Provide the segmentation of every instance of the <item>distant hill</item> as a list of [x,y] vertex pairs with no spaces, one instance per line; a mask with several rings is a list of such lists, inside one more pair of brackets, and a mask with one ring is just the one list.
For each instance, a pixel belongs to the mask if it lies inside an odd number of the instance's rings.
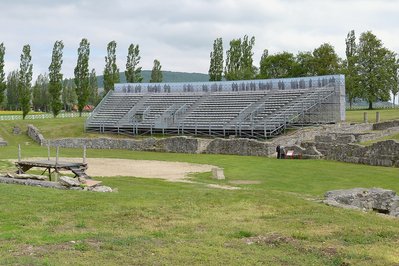
[[[200,82],[209,81],[209,76],[208,74],[196,73],[178,72],[170,71],[162,71],[163,75],[163,82]],[[143,70],[142,73],[143,79],[143,83],[149,82],[150,80],[151,75],[151,71],[149,70]],[[98,85],[99,89],[103,87],[103,76],[101,75],[102,76],[97,76]],[[126,82],[126,80],[124,72],[119,72],[120,78],[120,82],[122,83]]]

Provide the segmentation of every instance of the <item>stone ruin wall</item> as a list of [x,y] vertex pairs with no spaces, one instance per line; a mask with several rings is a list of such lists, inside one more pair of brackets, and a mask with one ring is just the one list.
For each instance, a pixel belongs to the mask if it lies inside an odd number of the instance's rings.
[[[381,141],[368,146],[359,145],[358,143],[373,140],[394,134],[399,132],[399,120],[391,121],[373,124],[362,124],[369,125],[370,129],[362,128],[356,125],[353,130],[333,131],[317,136],[311,141],[305,141],[297,145],[288,146],[287,149],[291,149],[299,153],[303,154],[305,158],[323,158],[331,160],[353,163],[372,165],[376,166],[399,167],[399,142],[392,140]],[[371,133],[371,129],[378,130]]]
[[28,125],[28,135],[36,142],[42,146],[58,146],[64,148],[81,148],[85,146],[92,149],[124,149],[138,151],[150,151],[167,152],[184,153],[227,154],[238,155],[261,156],[268,156],[274,153],[274,144],[250,139],[245,139],[241,138],[235,139],[206,139],[187,137],[153,138],[147,138],[139,140],[129,139],[97,138],[69,138],[50,140],[46,140],[34,126]]
[[[28,135],[35,141],[43,146],[58,146],[64,148],[81,148],[85,146],[92,149],[124,149],[138,151],[150,151],[184,153],[224,154],[252,156],[274,156],[276,144],[284,145],[287,150],[293,150],[297,153],[301,153],[304,158],[318,159],[322,158],[345,162],[393,167],[399,167],[399,143],[393,140],[383,141],[367,146],[362,146],[356,143],[398,132],[399,128],[389,128],[398,125],[399,121],[393,121],[375,124],[362,124],[354,125],[344,124],[323,126],[314,130],[305,129],[288,136],[283,136],[269,142],[241,138],[225,139],[220,138],[210,139],[205,139],[181,136],[165,138],[146,138],[141,140],[129,139],[95,138],[70,138],[50,140],[46,140],[34,126],[28,125]],[[370,132],[373,128],[384,128],[384,131]]]

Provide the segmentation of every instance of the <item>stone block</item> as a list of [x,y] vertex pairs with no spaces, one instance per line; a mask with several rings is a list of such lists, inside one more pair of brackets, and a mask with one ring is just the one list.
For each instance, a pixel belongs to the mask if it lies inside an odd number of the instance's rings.
[[45,142],[45,140],[43,136],[38,129],[34,126],[30,124],[28,126],[27,133],[29,137],[40,145],[43,146]]
[[76,187],[81,185],[81,184],[78,179],[72,178],[68,176],[61,176],[60,178],[59,176],[58,182],[62,185],[68,187]]
[[113,192],[112,188],[107,186],[94,186],[96,187],[92,187],[88,189],[89,191],[98,192]]
[[213,169],[212,167],[212,178],[220,180],[224,180],[225,179],[224,172],[223,168],[214,167]]

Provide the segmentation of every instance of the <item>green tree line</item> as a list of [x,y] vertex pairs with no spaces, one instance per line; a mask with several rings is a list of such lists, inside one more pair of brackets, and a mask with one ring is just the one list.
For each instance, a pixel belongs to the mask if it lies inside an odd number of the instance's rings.
[[[259,63],[259,67],[255,66],[253,60],[253,48],[255,44],[255,37],[250,38],[246,35],[242,38],[231,40],[224,60],[222,38],[218,38],[214,41],[213,50],[210,54],[210,61],[209,74],[210,81],[227,80],[238,80],[299,77],[335,74],[345,74],[347,95],[350,104],[357,98],[364,99],[369,102],[369,109],[373,108],[372,103],[378,100],[387,101],[393,94],[393,101],[397,96],[399,87],[398,80],[399,61],[396,54],[383,46],[382,42],[370,31],[362,33],[357,41],[354,31],[350,31],[345,39],[346,47],[346,58],[340,58],[332,45],[325,43],[311,51],[299,52],[295,55],[287,51],[271,54],[265,48]],[[76,105],[80,115],[87,104],[96,105],[107,92],[114,89],[114,84],[119,82],[119,71],[116,60],[116,52],[117,44],[114,40],[108,43],[104,71],[104,94],[100,96],[98,92],[96,69],[89,70],[90,44],[88,40],[84,38],[80,42],[73,80],[64,79],[62,74],[63,52],[64,45],[62,41],[55,41],[53,49],[51,62],[48,69],[49,73],[40,74],[32,85],[32,76],[33,66],[30,45],[24,45],[20,58],[20,68],[11,72],[6,76],[4,68],[4,60],[6,48],[2,42],[0,46],[0,108],[12,110],[22,110],[24,118],[31,109],[50,112],[56,117],[61,110],[71,111]],[[125,74],[127,82],[140,82],[144,79],[141,74],[139,45],[130,44],[128,51]],[[150,82],[162,82],[162,73],[160,61],[155,58]]]
[[[90,45],[88,40],[84,38],[80,42],[77,54],[77,60],[73,79],[64,79],[62,74],[63,54],[64,43],[61,40],[54,43],[51,62],[48,69],[48,73],[40,74],[32,85],[32,80],[33,66],[30,45],[24,45],[20,58],[20,68],[11,72],[6,76],[4,68],[4,60],[6,49],[3,43],[0,44],[0,108],[11,110],[22,110],[23,118],[28,114],[30,110],[50,112],[56,117],[62,110],[70,111],[77,107],[80,115],[86,105],[96,105],[107,92],[114,89],[114,84],[119,82],[119,71],[116,61],[116,52],[117,42],[111,41],[107,46],[107,54],[105,58],[104,77],[104,91],[103,95],[99,95],[99,91],[95,69],[89,70]],[[128,51],[125,74],[127,82],[141,82],[143,79],[139,65],[141,57],[139,45],[130,44]],[[155,59],[151,82],[162,82],[162,75],[160,60]]]
[[250,38],[246,35],[242,38],[230,40],[229,48],[226,52],[226,62],[223,58],[223,42],[222,38],[215,39],[210,57],[209,77],[211,81],[234,80],[264,79],[298,77],[315,76],[338,74],[345,74],[346,92],[350,105],[356,99],[365,99],[369,104],[369,109],[373,108],[372,103],[379,100],[388,101],[392,93],[394,103],[399,89],[399,77],[398,73],[399,65],[397,54],[383,46],[382,42],[370,31],[361,34],[357,43],[355,33],[352,29],[348,34],[346,40],[346,59],[340,58],[331,44],[323,43],[312,51],[304,51],[295,54],[285,51],[270,55],[266,48],[261,57],[258,68],[254,66],[252,49],[255,43],[255,37]]

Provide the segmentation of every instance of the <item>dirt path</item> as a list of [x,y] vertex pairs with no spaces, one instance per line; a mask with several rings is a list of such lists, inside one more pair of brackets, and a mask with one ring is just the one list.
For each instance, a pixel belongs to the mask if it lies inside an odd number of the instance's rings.
[[[190,173],[209,172],[216,166],[201,164],[197,164],[181,162],[172,162],[149,160],[110,159],[106,158],[87,158],[88,167],[87,174],[92,177],[101,176],[111,177],[116,176],[128,176],[148,178],[156,178],[165,179],[171,181],[178,181],[187,178]],[[66,161],[81,162],[82,158],[63,158],[59,161]],[[46,159],[48,158],[29,158],[35,160]],[[29,160],[28,158],[23,160]]]

